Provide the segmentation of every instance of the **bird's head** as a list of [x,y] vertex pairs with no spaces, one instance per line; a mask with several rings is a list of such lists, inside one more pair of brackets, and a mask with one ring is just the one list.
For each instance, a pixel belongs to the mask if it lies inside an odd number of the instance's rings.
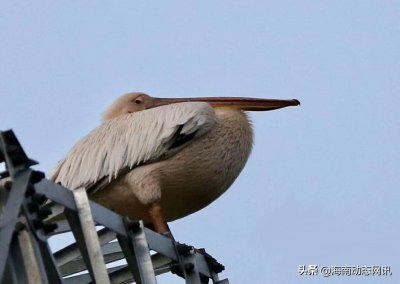
[[234,97],[209,97],[187,98],[155,98],[143,93],[128,93],[118,98],[103,114],[103,121],[111,119],[119,116],[160,106],[174,103],[187,102],[204,102],[208,103],[215,108],[223,107],[234,108],[246,111],[265,111],[277,109],[289,106],[296,106],[301,103],[295,99],[283,100],[252,98]]
[[103,113],[102,117],[103,121],[111,119],[122,115],[144,110],[153,107],[153,103],[154,99],[148,95],[143,93],[128,93],[120,97]]

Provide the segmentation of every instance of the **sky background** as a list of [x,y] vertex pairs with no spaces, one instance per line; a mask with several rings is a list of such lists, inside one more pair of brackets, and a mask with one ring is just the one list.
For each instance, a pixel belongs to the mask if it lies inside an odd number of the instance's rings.
[[[115,98],[126,92],[141,91],[157,97],[212,96],[244,96],[285,99],[296,98],[302,102],[301,107],[251,114],[255,133],[255,145],[247,165],[233,186],[219,200],[197,213],[170,224],[176,240],[204,248],[227,267],[221,276],[229,279],[231,283],[400,283],[400,205],[400,113],[400,5],[397,1],[88,1],[2,1],[0,8],[0,130],[13,129],[30,157],[41,162],[36,168],[48,172],[78,140],[100,123],[100,115]],[[313,265],[324,266],[391,265],[392,276],[299,276],[298,265]],[[184,283],[174,276],[159,277],[159,283]],[[64,246],[63,240],[58,240],[55,246]]]

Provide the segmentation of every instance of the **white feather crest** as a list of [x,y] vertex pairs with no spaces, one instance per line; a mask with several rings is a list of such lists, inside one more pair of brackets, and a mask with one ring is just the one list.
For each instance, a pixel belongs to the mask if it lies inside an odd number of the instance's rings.
[[71,189],[89,186],[107,175],[110,179],[115,178],[122,169],[131,168],[148,161],[156,160],[165,154],[174,141],[174,135],[180,126],[182,128],[180,134],[190,134],[197,131],[195,138],[203,135],[211,129],[215,122],[215,114],[213,109],[209,104],[202,102],[184,102],[186,103],[171,104],[134,113],[120,116],[104,122],[77,143],[70,151],[64,160],[60,162],[52,172],[52,179]]

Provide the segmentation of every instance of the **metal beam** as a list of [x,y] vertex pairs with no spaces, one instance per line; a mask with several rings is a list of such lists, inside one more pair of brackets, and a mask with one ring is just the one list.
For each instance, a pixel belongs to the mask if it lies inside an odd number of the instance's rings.
[[0,223],[0,277],[4,276],[4,271],[6,263],[7,258],[9,254],[9,250],[11,242],[15,227],[18,221],[22,203],[25,197],[25,193],[30,183],[32,172],[30,169],[19,172],[16,176],[16,179],[13,184],[6,204],[4,207],[4,212],[7,214],[3,214]]
[[67,209],[65,213],[71,226],[73,232],[76,240],[79,246],[84,260],[91,275],[93,281],[97,283],[109,283],[109,280],[100,245],[97,235],[97,232],[91,215],[89,203],[85,189],[81,188],[73,191],[74,198],[76,203],[77,213],[71,210]]
[[136,283],[141,284],[155,284],[156,280],[154,270],[152,263],[151,258],[149,247],[144,230],[143,222],[141,221],[133,224],[128,218],[124,218],[125,227],[128,237],[125,237],[121,235],[117,235],[117,238],[120,245],[125,256],[128,266],[132,272]]

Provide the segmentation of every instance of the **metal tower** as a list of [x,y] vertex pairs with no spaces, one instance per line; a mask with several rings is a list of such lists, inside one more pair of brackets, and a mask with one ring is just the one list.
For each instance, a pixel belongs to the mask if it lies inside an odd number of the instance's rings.
[[[202,284],[209,283],[228,284],[229,280],[219,280],[218,275],[225,268],[202,249],[195,249],[194,247],[176,242],[143,226],[142,222],[123,217],[89,200],[84,189],[71,191],[44,178],[44,174],[29,168],[38,163],[28,158],[13,132],[9,131],[0,132],[0,163],[5,163],[7,169],[0,174],[0,284],[31,283],[133,283],[156,283],[156,275],[171,272],[185,279],[186,283]],[[51,236],[72,231],[76,242],[53,253],[49,247],[48,240]],[[47,200],[56,203],[58,208],[64,211],[67,220],[56,222],[47,222],[45,218],[54,213],[42,204]],[[111,268],[106,264],[123,259],[127,262]],[[96,225],[104,227],[100,230],[96,231]]]

